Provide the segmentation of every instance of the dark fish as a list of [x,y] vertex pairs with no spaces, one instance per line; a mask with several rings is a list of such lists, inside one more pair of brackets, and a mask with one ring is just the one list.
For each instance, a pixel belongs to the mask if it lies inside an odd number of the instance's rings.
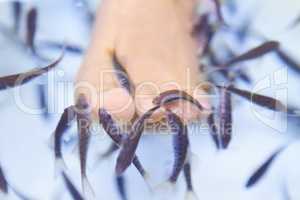
[[12,4],[12,8],[14,24],[14,32],[17,33],[19,32],[21,19],[22,7],[22,2],[18,1],[13,1]]
[[65,49],[65,51],[71,53],[76,54],[80,54],[80,55],[84,53],[84,49],[82,47],[75,45],[71,44],[67,44],[56,42],[51,41],[47,41],[42,43],[37,47],[42,48],[48,48],[58,50]]
[[73,184],[66,174],[63,171],[62,175],[64,180],[64,182],[69,192],[74,200],[84,200],[84,198],[82,196]]
[[237,72],[236,70],[235,77],[238,78],[248,84],[251,84],[252,82],[251,78],[243,71],[242,70],[238,70]]
[[228,61],[224,64],[221,66],[225,67],[230,66],[237,63],[253,59],[255,59],[264,55],[270,52],[277,50],[279,47],[279,43],[275,41],[268,41],[259,46],[252,49],[243,54],[236,57]]
[[60,57],[56,60],[50,64],[42,68],[39,68],[31,70],[30,71],[18,74],[11,75],[3,77],[0,77],[0,91],[6,89],[11,88],[9,87],[14,87],[22,85],[43,74],[51,70],[52,69],[59,64],[62,59],[64,54],[63,52]]
[[286,147],[281,147],[266,160],[251,176],[248,180],[246,184],[246,187],[249,188],[253,186],[260,181],[262,177],[266,174],[271,165],[278,156],[285,148]]
[[26,42],[27,46],[31,49],[32,52],[35,52],[35,38],[37,27],[37,21],[38,13],[36,8],[31,8],[28,12],[26,18]]
[[220,149],[221,146],[219,140],[218,132],[216,124],[214,118],[214,114],[213,112],[208,116],[207,121],[207,122],[209,126],[209,131],[212,138],[215,144],[217,149]]
[[29,200],[31,199],[27,197],[22,193],[10,184],[9,184],[7,179],[6,178],[3,170],[0,164],[0,194],[3,193],[1,194],[7,195],[9,191],[9,187],[21,200]]
[[224,24],[224,20],[221,9],[221,5],[219,0],[213,0],[214,3],[216,8],[216,12],[218,19],[218,20],[220,24]]
[[124,67],[123,67],[119,61],[115,52],[114,51],[112,55],[113,63],[116,75],[118,79],[120,86],[127,90],[129,94],[133,95],[134,93],[134,88],[131,80],[130,79],[128,74]]
[[190,162],[186,162],[183,169],[184,175],[185,180],[187,188],[187,193],[186,191],[185,198],[183,199],[188,200],[194,200],[198,199],[197,195],[195,194],[194,189],[192,183],[191,169],[191,165]]
[[4,194],[8,194],[8,183],[5,177],[4,172],[1,166],[0,167],[0,192]]
[[54,145],[55,161],[56,169],[59,170],[63,170],[65,167],[66,169],[65,164],[62,153],[61,146],[63,135],[71,125],[70,123],[75,119],[76,115],[75,111],[74,106],[69,106],[71,107],[66,108],[63,113],[59,121],[54,133]]
[[90,107],[88,102],[84,94],[80,95],[75,105],[77,117],[77,122],[79,137],[79,149],[80,165],[81,175],[82,187],[85,195],[90,194],[90,193],[94,194],[94,193],[86,175],[86,163],[88,151],[89,142],[91,134],[90,129],[91,123],[92,123]]
[[161,107],[162,106],[164,106],[169,103],[172,103],[179,100],[185,100],[193,104],[201,111],[203,111],[204,108],[203,107],[198,101],[184,91],[178,90],[169,90],[167,91],[162,93],[158,96],[153,99],[153,104],[154,104]]
[[[286,112],[287,109],[285,105],[280,102],[280,101],[270,97],[254,93],[252,93],[249,91],[238,89],[232,86],[228,86],[230,87],[226,87],[227,91],[228,91],[235,94],[245,98],[246,99],[256,104],[267,108],[272,110],[277,111]],[[216,86],[220,88],[225,88],[222,86]]]
[[118,191],[119,194],[122,200],[126,200],[128,199],[126,189],[125,182],[125,178],[122,174],[121,176],[116,176],[116,184]]
[[300,15],[296,17],[297,18],[293,20],[293,21],[289,26],[289,28],[294,28],[300,24]]
[[[101,123],[103,127],[106,132],[111,138],[114,142],[115,146],[114,148],[120,148],[118,147],[122,145],[122,139],[124,135],[124,133],[122,133],[119,127],[113,119],[112,117],[105,109],[101,108],[99,110],[99,115],[100,125]],[[135,154],[132,162],[144,179],[148,179],[147,174],[144,168]]]
[[298,62],[295,60],[282,50],[280,49],[279,48],[276,52],[276,54],[284,64],[285,64],[293,70],[298,73],[300,73],[300,66],[299,62]]
[[122,141],[121,150],[119,155],[117,159],[116,172],[117,175],[121,175],[129,166],[133,160],[135,156],[135,152],[138,146],[139,141],[143,132],[146,121],[159,107],[160,106],[156,106],[154,107],[148,111],[134,122],[131,132],[128,137],[123,138]]
[[175,158],[172,172],[168,180],[171,183],[176,183],[177,180],[179,175],[182,170],[187,159],[188,148],[189,144],[188,135],[188,131],[186,125],[184,125],[181,119],[174,113],[169,110],[166,111],[168,126],[170,127],[171,131],[174,135],[173,137],[174,155]]
[[231,99],[231,95],[227,90],[226,88],[220,88],[220,94],[219,111],[220,133],[222,148],[226,149],[228,146],[231,140],[232,134],[232,110]]
[[203,54],[207,54],[210,48],[209,47],[215,32],[214,28],[209,23],[209,15],[207,14],[202,14],[204,15],[200,16],[197,22],[194,26],[192,33],[192,36],[197,39],[198,42],[201,43],[201,47],[203,47]]
[[45,84],[41,84],[37,86],[37,88],[39,99],[40,108],[43,109],[44,109],[43,115],[44,119],[48,119],[49,115],[47,94],[47,86]]

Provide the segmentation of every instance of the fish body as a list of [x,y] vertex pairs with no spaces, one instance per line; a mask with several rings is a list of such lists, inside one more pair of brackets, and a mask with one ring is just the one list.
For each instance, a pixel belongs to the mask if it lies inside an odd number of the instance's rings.
[[171,174],[169,177],[168,181],[171,183],[176,183],[177,180],[179,175],[183,168],[187,158],[188,148],[189,144],[187,127],[183,123],[181,119],[174,113],[167,109],[166,113],[167,117],[167,121],[172,133],[174,134],[173,137],[174,156],[174,160],[173,169]]
[[119,155],[117,159],[117,163],[116,170],[117,175],[121,175],[129,166],[131,164],[135,157],[135,153],[138,146],[139,141],[143,132],[145,123],[146,123],[146,120],[150,118],[153,113],[159,108],[159,106],[155,106],[135,121],[132,127],[132,129],[129,135],[128,136],[123,138],[122,141],[121,150]]
[[158,106],[164,106],[170,103],[172,103],[179,100],[185,100],[191,103],[197,107],[200,111],[203,111],[203,106],[195,99],[184,91],[178,90],[169,90],[167,91],[162,93],[153,99],[153,104],[157,105]]

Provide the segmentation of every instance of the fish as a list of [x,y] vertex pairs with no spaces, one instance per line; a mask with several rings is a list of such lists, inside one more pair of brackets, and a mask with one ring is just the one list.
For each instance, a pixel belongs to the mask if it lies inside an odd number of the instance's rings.
[[276,51],[276,54],[281,61],[293,70],[298,73],[300,73],[300,63],[295,60],[295,59],[290,56],[284,51],[281,49],[280,49]]
[[34,79],[51,70],[55,67],[60,63],[64,56],[64,50],[59,57],[59,58],[54,61],[48,65],[41,68],[33,69],[29,71],[22,73],[12,75],[1,77],[0,78],[0,91],[3,90],[11,88],[25,84]]
[[115,177],[115,181],[117,186],[118,192],[122,200],[126,200],[128,199],[126,191],[125,182],[125,178],[122,174],[121,176],[117,176]]
[[219,125],[220,129],[221,144],[222,148],[226,149],[228,146],[231,140],[232,136],[232,110],[231,95],[227,90],[226,88],[220,88],[220,96],[219,109],[219,113],[218,115],[220,119],[219,118],[220,126]]
[[[114,148],[119,148],[122,144],[122,140],[125,134],[121,132],[120,128],[113,119],[111,115],[103,108],[100,108],[99,111],[99,119],[100,125],[101,123],[103,127],[106,132],[114,142],[115,146]],[[133,164],[139,172],[142,177],[147,181],[149,179],[149,175],[148,174],[140,162],[138,157],[135,154],[132,162]]]
[[29,198],[25,195],[10,184],[5,176],[4,170],[3,169],[0,163],[0,197],[4,198],[5,197],[9,194],[9,189],[12,189],[10,190],[16,194],[16,196],[17,196],[22,200],[29,200],[32,198]]
[[208,14],[204,14],[202,15],[201,15],[195,24],[192,31],[191,35],[197,40],[200,45],[201,42],[201,45],[199,47],[203,48],[203,55],[205,55],[209,52],[210,48],[210,44],[216,32],[212,26],[209,22],[209,16]]
[[135,121],[133,125],[129,135],[126,137],[122,138],[121,149],[117,159],[117,163],[116,168],[115,170],[117,175],[121,175],[130,165],[135,157],[135,153],[138,146],[139,141],[143,132],[145,123],[147,119],[151,117],[151,116],[156,110],[160,108],[159,106],[156,106],[150,109]]
[[87,177],[86,172],[86,163],[88,151],[88,148],[91,134],[90,129],[91,123],[92,123],[90,106],[86,98],[83,94],[80,94],[77,100],[75,107],[77,118],[77,125],[79,136],[79,150],[80,164],[81,178],[82,188],[85,196],[90,195],[94,195],[95,194]]
[[62,139],[64,134],[69,128],[71,124],[71,122],[75,119],[76,115],[74,106],[70,106],[65,109],[62,115],[54,132],[54,148],[55,160],[56,172],[63,170],[65,171],[66,167],[66,165],[63,158],[61,147],[62,143]]
[[300,24],[300,15],[298,15],[289,26],[290,30],[292,28],[294,28]]
[[164,106],[170,103],[172,103],[179,100],[185,100],[191,103],[197,107],[200,111],[204,111],[204,107],[195,99],[187,93],[185,91],[177,90],[169,90],[164,92],[163,92],[153,99],[152,103],[157,106]]
[[129,94],[133,95],[134,93],[134,87],[132,81],[130,79],[128,74],[126,70],[121,64],[115,52],[112,53],[112,58],[113,64],[115,71],[115,73],[119,82],[120,86],[124,88]]
[[[243,90],[239,89],[232,86],[228,86],[230,87],[226,87],[227,91],[228,91],[235,94],[240,96],[258,105],[269,109],[274,111],[283,112],[287,112],[287,109],[285,105],[280,101],[274,98],[262,95],[255,93],[249,92],[251,91]],[[225,87],[221,86],[215,85],[219,88],[223,88]]]
[[286,147],[284,146],[285,147],[281,147],[277,150],[261,165],[250,177],[247,181],[245,186],[246,188],[250,188],[252,187],[259,182],[268,171],[271,166],[274,162],[275,160],[279,155]]
[[219,140],[219,136],[217,127],[216,126],[214,113],[213,112],[208,116],[207,121],[207,122],[209,126],[209,132],[214,142],[217,149],[220,149],[221,147]]
[[48,48],[58,50],[65,49],[65,51],[70,53],[75,54],[82,55],[84,52],[85,51],[81,46],[73,44],[66,44],[53,41],[43,41],[45,42],[41,42],[38,47],[39,49],[42,48]]
[[26,43],[27,45],[34,54],[35,52],[35,37],[37,29],[37,24],[38,12],[36,8],[34,7],[33,6],[28,12],[26,16]]
[[186,191],[185,198],[183,199],[188,200],[197,200],[198,198],[194,191],[194,189],[192,183],[191,168],[191,164],[190,162],[186,162],[184,165],[183,172],[184,172],[184,176],[187,188],[187,193]]
[[14,32],[17,33],[18,33],[20,29],[21,16],[22,12],[22,2],[21,2],[17,0],[12,2],[12,8],[13,16],[14,24],[13,22]]
[[5,195],[9,194],[8,193],[8,183],[5,176],[4,172],[1,166],[0,167],[0,192],[4,194]]
[[222,14],[221,8],[221,4],[219,0],[213,0],[213,2],[215,5],[217,17],[220,24],[225,24],[224,18]]
[[48,103],[47,94],[47,86],[44,84],[41,84],[37,85],[37,90],[39,98],[38,97],[40,108],[43,109],[43,115],[44,119],[48,119],[49,117]]
[[275,41],[268,41],[264,43],[242,54],[233,58],[221,65],[221,67],[226,67],[245,61],[255,59],[264,55],[271,52],[275,52],[279,47],[279,42]]
[[174,158],[174,160],[173,169],[171,174],[168,179],[169,183],[175,184],[178,178],[179,174],[182,170],[187,159],[187,156],[189,144],[188,133],[187,126],[183,124],[183,123],[179,116],[178,116],[170,110],[166,110],[167,121],[169,128],[170,126],[171,131],[174,135],[173,136]]
[[80,193],[76,188],[74,185],[65,173],[66,172],[62,172],[62,175],[65,185],[67,188],[70,194],[74,200],[84,200],[83,196]]

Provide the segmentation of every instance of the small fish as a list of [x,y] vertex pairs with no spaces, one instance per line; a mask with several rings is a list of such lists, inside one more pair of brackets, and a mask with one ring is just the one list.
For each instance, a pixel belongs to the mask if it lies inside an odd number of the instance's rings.
[[[226,87],[227,91],[228,91],[235,94],[245,98],[246,99],[256,104],[267,108],[272,110],[282,112],[286,112],[287,110],[286,106],[279,101],[279,100],[266,96],[254,93],[253,93],[249,91],[238,89],[232,86],[228,86],[230,87]],[[222,86],[216,86],[219,88],[225,88]]]
[[241,70],[237,70],[235,73],[235,77],[238,78],[248,84],[251,84],[252,82],[251,78],[243,71],[240,69]]
[[23,73],[6,76],[4,77],[0,77],[0,91],[6,89],[22,85],[30,81],[35,78],[36,78],[52,69],[60,63],[64,55],[64,53],[62,53],[60,57],[50,64],[42,68],[39,68],[28,71]]
[[194,26],[192,33],[192,36],[197,40],[199,44],[201,43],[200,47],[203,48],[203,54],[207,54],[210,48],[209,47],[215,32],[214,28],[209,23],[209,15],[207,14],[202,14],[204,15],[200,16],[197,22]]
[[178,90],[169,90],[167,91],[162,93],[153,99],[153,104],[162,107],[160,106],[164,106],[169,103],[173,103],[175,101],[181,100],[185,100],[191,103],[197,107],[200,111],[203,111],[204,109],[202,105],[195,99],[184,91]]
[[36,8],[34,7],[28,11],[26,18],[26,42],[27,46],[31,49],[32,52],[35,52],[35,37],[37,28],[37,24],[38,12]]
[[92,122],[89,103],[84,95],[80,95],[77,101],[75,106],[77,115],[77,124],[79,136],[79,148],[80,166],[81,174],[82,188],[85,195],[90,195],[90,194],[94,195],[93,189],[92,188],[88,180],[86,173],[86,163],[88,151],[89,142],[91,134],[90,129],[91,124]]
[[198,199],[197,195],[195,194],[194,189],[192,183],[191,169],[191,165],[190,162],[186,162],[184,165],[183,172],[184,172],[184,176],[187,188],[187,193],[186,191],[185,198],[183,199],[188,200],[194,200]]
[[70,126],[70,123],[75,119],[76,115],[75,111],[74,106],[69,106],[71,107],[66,108],[63,113],[59,121],[54,133],[54,146],[55,160],[56,170],[62,170],[66,169],[65,164],[62,153],[61,146],[63,135],[67,130]]
[[21,17],[22,9],[22,2],[21,2],[17,0],[18,1],[13,1],[12,4],[12,8],[14,24],[14,32],[17,33],[19,32],[20,28]]
[[251,176],[248,180],[246,184],[246,188],[249,188],[253,186],[258,183],[261,179],[267,172],[271,165],[278,156],[285,148],[286,147],[281,147],[266,160]]
[[[122,144],[122,140],[124,136],[121,131],[120,128],[113,119],[112,117],[105,109],[101,108],[99,110],[99,115],[100,125],[101,123],[103,127],[106,132],[111,138],[114,142],[115,146],[114,148],[119,148]],[[147,180],[148,178],[148,177],[147,173],[136,155],[134,155],[133,161],[132,161],[134,165],[144,179]]]
[[298,16],[297,16],[289,26],[289,28],[294,28],[300,24],[300,15]]
[[174,158],[175,158],[172,172],[168,180],[170,183],[175,184],[177,180],[179,175],[182,170],[187,159],[188,147],[189,147],[188,132],[186,125],[184,125],[181,119],[174,113],[169,110],[166,111],[168,125],[170,128],[172,133],[174,133],[173,139],[174,153]]
[[5,177],[4,172],[1,166],[0,167],[0,192],[6,195],[7,193],[8,195],[8,183]]
[[275,41],[268,41],[242,54],[230,60],[223,64],[222,63],[222,67],[225,67],[230,66],[237,63],[253,59],[255,59],[264,55],[270,52],[277,50],[279,47],[279,42]]
[[48,119],[49,117],[48,103],[47,99],[48,101],[47,94],[47,86],[44,84],[40,84],[37,86],[37,90],[39,98],[38,97],[40,108],[44,110],[43,113],[43,115],[44,119]]
[[225,24],[225,23],[222,13],[221,8],[221,4],[219,0],[213,0],[213,2],[215,5],[217,17],[220,24]]
[[151,116],[159,107],[160,106],[155,106],[144,114],[134,122],[131,132],[128,137],[123,138],[122,141],[121,150],[119,155],[117,159],[116,172],[117,175],[121,175],[129,166],[133,160],[135,156],[135,152],[138,146],[138,144],[142,134],[147,119],[151,117]]
[[119,61],[115,52],[113,52],[112,55],[113,64],[115,71],[116,75],[121,86],[128,91],[129,94],[133,95],[134,93],[134,87],[131,80],[130,81],[129,76],[127,72],[124,67],[123,67]]
[[71,181],[68,177],[64,172],[62,172],[62,176],[65,184],[69,192],[74,200],[84,200],[84,198],[82,196]]
[[281,61],[293,70],[298,73],[300,73],[300,63],[298,62],[282,50],[280,49],[276,51],[276,55],[280,58]]
[[207,122],[209,126],[209,131],[212,138],[215,144],[217,149],[220,149],[221,145],[220,145],[218,132],[215,122],[214,117],[215,117],[213,112],[208,116],[207,121]]
[[22,193],[10,184],[9,184],[7,179],[6,178],[3,170],[1,166],[0,164],[0,198],[2,194],[3,195],[5,196],[8,195],[9,191],[10,188],[15,194],[17,196],[22,200],[30,200],[30,198],[29,198]]
[[228,146],[231,140],[232,134],[232,110],[231,99],[231,95],[227,90],[226,88],[220,88],[220,99],[219,110],[220,132],[222,148],[226,149]]
[[118,191],[119,194],[122,200],[126,200],[128,199],[126,191],[125,182],[125,178],[122,174],[121,176],[116,176],[116,183]]
[[82,47],[75,45],[71,44],[67,44],[56,42],[50,41],[47,41],[40,43],[38,47],[41,48],[48,48],[58,50],[65,49],[65,51],[70,53],[82,55],[84,53],[84,49]]

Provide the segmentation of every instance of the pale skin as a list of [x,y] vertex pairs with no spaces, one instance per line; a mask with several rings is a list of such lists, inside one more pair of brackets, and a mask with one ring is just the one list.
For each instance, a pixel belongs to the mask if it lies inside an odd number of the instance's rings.
[[[76,87],[75,98],[76,100],[80,94],[86,95],[92,107],[93,116],[96,120],[99,107],[105,108],[116,119],[123,122],[128,122],[134,117],[135,113],[141,115],[154,106],[152,101],[158,94],[167,90],[174,89],[184,90],[199,101],[203,106],[208,108],[209,104],[202,86],[204,79],[204,75],[200,73],[198,60],[201,47],[193,37],[191,33],[196,19],[195,9],[197,4],[196,0],[153,0],[149,1],[135,0],[103,0],[97,14],[91,41],[83,62],[79,70],[75,86]],[[112,52],[115,52],[118,59],[127,72],[135,88],[135,94],[129,94],[125,89],[121,87],[114,72],[112,57]],[[181,101],[170,106],[171,110],[177,114],[186,122],[197,120],[205,115],[199,111],[191,104],[187,102]],[[162,108],[151,117],[155,121],[159,120],[164,116]]]

